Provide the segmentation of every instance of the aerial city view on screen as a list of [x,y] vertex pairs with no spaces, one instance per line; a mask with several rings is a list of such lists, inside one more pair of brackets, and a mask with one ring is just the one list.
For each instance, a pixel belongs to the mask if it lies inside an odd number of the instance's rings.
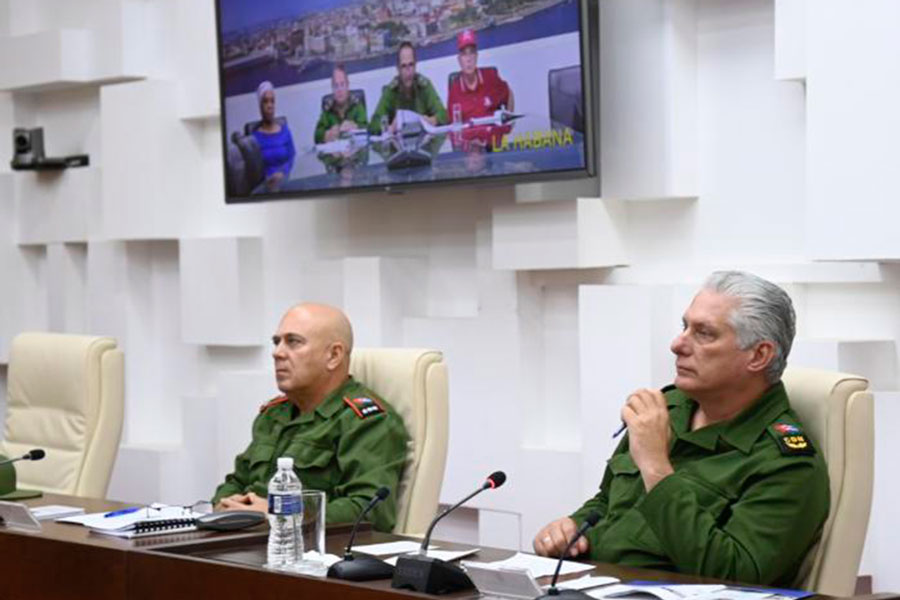
[[581,9],[578,0],[271,0],[261,3],[244,0],[218,0],[221,86],[226,154],[226,180],[228,201],[244,201],[281,194],[288,196],[360,188],[378,189],[413,183],[584,170],[586,141],[582,73]]

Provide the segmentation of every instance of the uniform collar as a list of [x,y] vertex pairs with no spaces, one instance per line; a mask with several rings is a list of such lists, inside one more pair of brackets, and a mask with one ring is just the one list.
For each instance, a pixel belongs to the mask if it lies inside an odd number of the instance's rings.
[[299,423],[305,423],[313,421],[315,414],[325,419],[329,419],[344,406],[343,398],[350,389],[358,385],[352,376],[348,376],[346,380],[339,387],[334,390],[317,406],[315,410],[308,413],[301,414],[293,420]]
[[759,399],[732,420],[713,424],[694,431],[690,431],[690,422],[696,408],[696,402],[679,390],[669,395],[668,400],[673,430],[679,438],[712,451],[720,438],[745,454],[749,453],[752,446],[766,428],[778,417],[789,409],[788,399],[783,383],[779,382],[768,388]]

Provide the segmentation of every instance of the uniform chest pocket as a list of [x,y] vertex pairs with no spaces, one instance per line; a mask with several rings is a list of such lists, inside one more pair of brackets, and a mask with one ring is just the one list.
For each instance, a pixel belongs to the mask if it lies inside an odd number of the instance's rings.
[[681,472],[681,476],[691,487],[697,498],[698,502],[702,508],[716,518],[717,522],[720,526],[725,524],[731,516],[731,505],[736,501],[736,496],[720,488],[714,484],[694,474]]
[[633,507],[643,492],[644,487],[640,472],[629,453],[614,455],[608,462],[608,468],[612,475],[608,492],[609,504],[609,511],[611,516],[622,513]]
[[335,452],[332,447],[323,445],[316,444],[303,440],[298,440],[291,443],[285,450],[285,455],[293,458],[295,467],[304,470],[321,469],[327,467],[334,457]]
[[248,460],[250,468],[253,469],[257,468],[261,464],[268,465],[273,460],[273,456],[275,449],[273,444],[264,444],[260,443],[253,446],[248,453]]

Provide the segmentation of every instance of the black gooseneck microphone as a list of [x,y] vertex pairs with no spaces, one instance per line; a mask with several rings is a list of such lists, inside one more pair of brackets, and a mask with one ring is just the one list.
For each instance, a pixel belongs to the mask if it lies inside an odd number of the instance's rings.
[[556,586],[562,564],[571,549],[574,545],[584,534],[587,530],[596,525],[600,518],[599,514],[595,511],[591,511],[567,545],[565,549],[561,554],[549,588],[546,594],[540,596],[535,600],[590,600],[590,596],[579,590],[559,590]]
[[0,466],[7,464],[12,463],[23,460],[28,460],[35,461],[40,460],[45,457],[45,451],[42,449],[33,449],[22,456],[4,460],[0,462]]
[[364,517],[380,502],[389,496],[391,489],[381,486],[366,507],[360,513],[355,522],[342,560],[334,564],[328,569],[327,576],[331,578],[353,581],[364,581],[391,578],[394,573],[394,568],[383,561],[373,557],[356,557],[351,550],[359,525]]
[[397,561],[391,587],[409,589],[430,594],[443,594],[473,588],[472,582],[461,568],[451,563],[426,556],[432,532],[438,521],[478,494],[488,489],[496,489],[506,482],[506,474],[500,470],[490,475],[480,487],[433,519],[422,542],[418,555],[401,556]]

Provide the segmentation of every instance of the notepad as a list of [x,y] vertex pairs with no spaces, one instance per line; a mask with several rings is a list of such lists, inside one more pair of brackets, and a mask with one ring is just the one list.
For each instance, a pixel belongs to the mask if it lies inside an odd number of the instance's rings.
[[197,530],[196,519],[189,517],[185,518],[169,518],[147,519],[117,528],[102,528],[90,527],[91,531],[105,535],[128,538],[134,538],[193,531]]

